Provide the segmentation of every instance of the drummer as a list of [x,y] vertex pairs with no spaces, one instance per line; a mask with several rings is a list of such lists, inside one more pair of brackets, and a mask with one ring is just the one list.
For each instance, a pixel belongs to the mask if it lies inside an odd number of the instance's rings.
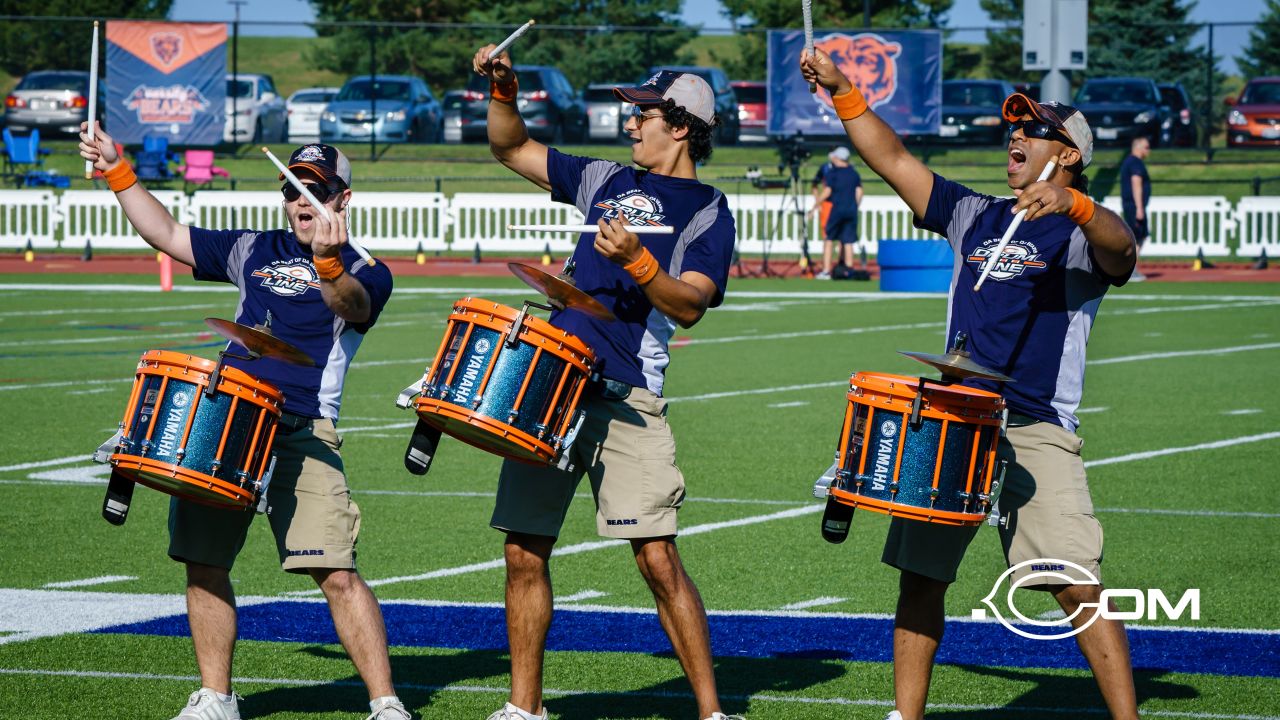
[[[335,218],[330,224],[289,184],[282,185],[283,209],[292,231],[216,231],[182,225],[141,185],[127,162],[117,154],[112,138],[98,127],[92,141],[82,130],[80,154],[102,172],[134,229],[152,247],[193,268],[195,279],[230,283],[239,288],[237,323],[254,326],[273,314],[275,336],[310,356],[316,367],[302,367],[266,357],[249,361],[228,358],[227,363],[282,390],[286,401],[273,446],[277,460],[268,494],[270,523],[283,570],[310,576],[325,594],[338,635],[368,689],[374,720],[401,720],[412,717],[397,698],[392,684],[384,625],[377,601],[355,568],[355,545],[360,524],[360,509],[350,498],[335,430],[346,372],[365,334],[372,328],[392,292],[392,278],[385,264],[367,265],[347,243],[347,206],[352,196],[350,162],[336,147],[309,144],[294,151],[288,165]],[[212,508],[175,498],[169,506],[170,557],[186,566],[188,615],[202,684],[177,717],[207,720],[237,720],[240,716],[230,682],[236,631],[236,606],[228,574],[245,540],[253,513]]]
[[[502,468],[491,526],[505,533],[507,623],[512,665],[511,701],[489,720],[545,719],[541,673],[546,636],[553,614],[548,561],[577,486],[585,472],[595,498],[597,532],[603,537],[629,539],[636,564],[654,596],[660,619],[694,691],[700,718],[722,718],[713,671],[706,614],[697,589],[683,567],[675,542],[677,512],[685,497],[685,481],[675,462],[675,443],[667,422],[663,386],[669,361],[668,342],[677,327],[691,327],[724,298],[736,230],[723,193],[697,180],[696,165],[710,157],[716,120],[712,90],[703,79],[688,73],[660,72],[638,87],[615,88],[615,95],[636,108],[624,128],[630,138],[633,168],[609,161],[566,155],[531,139],[517,108],[518,79],[506,52],[489,61],[493,44],[477,51],[472,68],[491,82],[487,127],[491,151],[499,161],[565,203],[575,205],[600,232],[581,236],[573,256],[575,285],[614,312],[617,322],[600,321],[574,309],[551,314],[551,323],[581,338],[594,351],[604,380],[581,401],[587,417],[569,456],[575,467],[570,472],[506,461]],[[673,235],[631,233],[628,223],[673,226]]]
[[[1004,119],[1009,122],[1008,177],[1016,200],[992,198],[934,174],[904,148],[896,132],[867,107],[867,102],[824,52],[801,57],[801,74],[829,91],[854,148],[871,169],[894,188],[915,215],[916,225],[947,237],[956,257],[950,296],[948,339],[965,332],[972,361],[1012,377],[1016,382],[1001,386],[975,380],[970,383],[1002,393],[1009,408],[1008,431],[998,450],[1010,462],[999,506],[1009,522],[999,533],[1009,565],[1040,558],[1072,561],[1101,578],[1102,528],[1094,516],[1076,431],[1076,412],[1084,383],[1085,349],[1093,319],[1108,288],[1126,283],[1137,256],[1133,235],[1120,217],[1089,199],[1084,171],[1093,155],[1093,136],[1083,115],[1071,106],[1036,102],[1016,92],[1004,101]],[[935,653],[943,635],[943,599],[977,527],[951,527],[894,518],[882,560],[902,571],[893,641],[896,708],[889,718],[923,718]],[[1113,719],[1138,717],[1125,628],[1118,620],[1100,618],[1076,637]],[[1099,602],[1100,584],[1046,584],[1043,577],[1024,586],[1051,592],[1076,627],[1096,619],[1080,605]],[[980,292],[973,290],[980,271],[1017,211],[1027,215]],[[1045,182],[1036,180],[1052,158],[1058,168]],[[1025,567],[1010,580],[1020,581],[1031,570]]]

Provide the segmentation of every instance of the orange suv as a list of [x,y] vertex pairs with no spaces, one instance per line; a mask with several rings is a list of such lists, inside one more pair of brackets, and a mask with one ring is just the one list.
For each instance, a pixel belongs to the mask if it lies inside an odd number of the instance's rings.
[[1280,146],[1280,77],[1259,77],[1248,82],[1238,98],[1227,98],[1226,103],[1230,108],[1227,118],[1227,146]]

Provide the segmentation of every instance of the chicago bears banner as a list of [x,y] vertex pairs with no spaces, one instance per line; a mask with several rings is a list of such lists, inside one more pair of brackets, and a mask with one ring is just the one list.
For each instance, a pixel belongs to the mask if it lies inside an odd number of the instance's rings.
[[[814,46],[827,54],[864,95],[871,109],[900,134],[936,134],[941,120],[942,41],[939,31],[870,31],[814,30]],[[804,33],[799,30],[770,30],[768,34],[768,77],[769,135],[788,135],[801,132],[807,135],[843,135],[844,131],[827,92],[821,87],[812,95],[799,70],[799,58],[804,45]]]
[[227,31],[225,24],[109,21],[107,25],[107,100],[106,131],[121,143],[138,144],[147,136],[165,136],[173,145],[194,146],[211,146],[221,141],[225,116]]

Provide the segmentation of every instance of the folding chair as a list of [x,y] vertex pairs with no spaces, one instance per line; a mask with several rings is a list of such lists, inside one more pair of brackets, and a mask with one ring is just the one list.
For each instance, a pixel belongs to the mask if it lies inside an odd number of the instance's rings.
[[223,168],[214,165],[214,153],[210,150],[186,150],[185,155],[185,163],[177,169],[182,174],[184,182],[184,191],[188,191],[191,186],[197,188],[211,184],[215,176],[229,178],[229,173]]

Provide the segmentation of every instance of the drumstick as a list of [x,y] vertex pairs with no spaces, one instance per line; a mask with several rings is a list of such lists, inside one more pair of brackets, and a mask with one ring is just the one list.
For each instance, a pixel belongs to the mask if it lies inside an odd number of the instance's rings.
[[[804,48],[807,53],[811,59],[814,53],[813,34],[812,13],[811,8],[812,0],[802,0],[802,9],[804,32]],[[811,93],[816,93],[817,88],[816,83],[809,83],[809,88]]]
[[[523,225],[508,225],[507,229],[512,231],[541,232],[590,233],[599,232],[600,228],[596,225],[572,225],[527,224]],[[627,230],[636,234],[673,234],[674,226],[625,225]]]
[[[999,258],[1005,249],[1014,233],[1023,221],[1028,210],[1025,208],[1017,213],[997,245],[994,251],[990,254],[977,282],[974,287],[975,292],[979,290],[988,275],[997,263]],[[1038,182],[1046,181],[1053,172],[1055,165],[1055,160],[1051,157],[1039,177]]]
[[[262,150],[265,154],[277,167],[285,177],[317,211],[328,223],[333,221],[327,210],[314,196],[292,171],[280,161],[265,145]],[[353,238],[347,237],[348,243],[356,253],[371,266],[376,265],[374,258],[360,245]]]
[[503,52],[529,29],[536,21],[531,18],[528,22],[518,28],[492,50],[488,56],[488,60],[491,61]]
[[[97,83],[99,56],[99,22],[95,20],[93,26],[91,57],[91,66],[89,76],[88,119],[88,141],[90,145],[94,142],[97,98]],[[86,180],[91,180],[93,175],[93,163],[86,159],[84,174]]]

